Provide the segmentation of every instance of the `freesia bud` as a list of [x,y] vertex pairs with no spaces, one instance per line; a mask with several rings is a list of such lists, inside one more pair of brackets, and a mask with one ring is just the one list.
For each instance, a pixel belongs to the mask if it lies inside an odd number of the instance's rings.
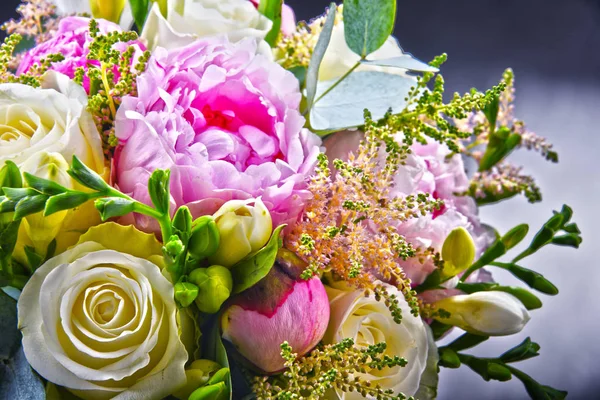
[[443,243],[442,252],[442,257],[444,261],[444,265],[441,271],[442,277],[447,278],[455,276],[469,267],[472,263],[475,257],[475,245],[471,236],[467,230],[462,227],[457,227],[450,232]]
[[200,311],[207,313],[214,313],[218,312],[221,306],[230,296],[233,286],[233,282],[231,272],[224,266],[214,265],[208,268],[196,268],[189,276],[189,281],[197,285],[199,289],[198,296],[195,300]]
[[179,282],[174,285],[174,297],[182,307],[187,307],[197,298],[199,290],[198,286],[188,282]]
[[220,237],[218,228],[212,216],[204,216],[194,220],[189,243],[188,241],[189,252],[195,259],[200,260],[204,259],[214,254],[220,246]]
[[181,400],[187,400],[192,392],[205,385],[209,382],[211,375],[220,370],[221,366],[214,361],[203,359],[193,361],[187,368],[185,372],[187,380],[185,385],[173,394],[177,398]]
[[328,325],[330,312],[328,297],[322,282],[317,276],[305,281],[299,277],[306,266],[296,257],[285,257],[279,258],[267,276],[250,288],[233,298],[221,316],[221,325],[224,339],[230,342],[249,363],[259,370],[268,373],[273,373],[284,369],[284,361],[280,354],[281,350],[280,346],[285,340],[289,343],[295,353],[301,356],[309,352],[322,338]]
[[449,312],[450,316],[446,318],[440,316],[434,317],[441,322],[459,327],[470,333],[489,336],[500,336],[513,334],[522,330],[530,318],[530,314],[521,302],[514,296],[505,292],[497,291],[483,291],[467,295],[458,295],[445,298],[434,303],[435,307]]
[[89,0],[90,6],[92,12],[92,16],[96,18],[102,18],[113,22],[118,23],[122,12],[125,6],[125,0]]
[[[210,259],[212,263],[222,265],[226,267],[231,267],[249,254],[258,250],[264,246],[268,241],[272,232],[272,222],[270,214],[268,210],[260,198],[248,201],[234,200],[226,202],[213,216],[216,222],[220,235],[221,241],[218,250]],[[250,206],[249,203],[254,203],[254,206]]]

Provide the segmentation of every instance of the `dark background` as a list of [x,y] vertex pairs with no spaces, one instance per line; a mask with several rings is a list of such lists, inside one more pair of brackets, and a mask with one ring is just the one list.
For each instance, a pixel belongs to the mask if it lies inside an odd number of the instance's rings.
[[[552,248],[530,258],[525,265],[541,272],[559,287],[561,294],[555,297],[542,297],[546,307],[535,311],[528,326],[518,335],[490,340],[472,352],[482,356],[495,356],[530,336],[542,346],[541,355],[518,366],[541,382],[570,392],[569,399],[600,399],[600,302],[598,295],[600,268],[594,249],[597,245],[598,205],[600,197],[600,173],[597,165],[600,146],[600,0],[399,0],[395,34],[404,49],[422,60],[429,60],[445,51],[450,58],[442,68],[448,95],[456,91],[464,92],[474,87],[484,90],[497,83],[506,67],[512,67],[516,74],[517,101],[516,112],[534,131],[549,138],[559,153],[561,162],[558,166],[545,163],[540,156],[522,151],[512,158],[526,166],[525,171],[536,176],[545,197],[543,203],[532,206],[522,199],[515,199],[481,210],[482,219],[504,232],[518,223],[527,222],[534,230],[565,202],[575,209],[575,218],[583,232],[584,242],[579,250]],[[522,385],[514,379],[508,382],[486,382],[463,366],[457,370],[442,370],[439,399],[526,399]],[[300,19],[309,19],[323,12],[329,0],[287,0]],[[0,0],[1,21],[13,17],[18,0]],[[509,276],[494,272],[496,278],[506,284],[519,284]]]

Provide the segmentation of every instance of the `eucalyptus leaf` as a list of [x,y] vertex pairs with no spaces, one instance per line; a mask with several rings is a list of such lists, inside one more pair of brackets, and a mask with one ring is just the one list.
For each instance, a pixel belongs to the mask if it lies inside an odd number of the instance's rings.
[[335,18],[337,10],[335,3],[332,3],[329,8],[327,18],[319,35],[318,40],[314,48],[308,68],[306,72],[306,110],[310,111],[317,92],[318,77],[320,66],[330,41],[333,28],[335,24]]
[[269,272],[273,266],[276,260],[277,254],[282,245],[280,234],[282,230],[286,225],[280,225],[274,230],[268,243],[261,249],[242,260],[236,264],[230,269],[233,277],[234,283],[233,293],[237,294],[251,287],[265,277]]
[[317,86],[316,98],[321,98],[313,106],[310,112],[310,124],[313,130],[320,131],[340,130],[346,128],[364,125],[364,110],[368,109],[371,113],[374,120],[382,118],[390,108],[399,113],[407,106],[406,99],[411,88],[416,83],[413,77],[374,71],[359,71],[351,74],[323,97],[319,97],[337,82],[337,80],[322,82]]
[[394,27],[396,11],[396,0],[345,0],[343,10],[344,29],[346,42],[349,48],[364,59],[368,55],[372,53],[381,47],[392,33]]
[[368,60],[362,60],[360,64],[375,66],[390,67],[404,69],[412,71],[425,72],[431,72],[435,73],[439,71],[439,69],[419,60],[415,58],[410,54],[407,53],[400,56],[390,58],[386,59]]

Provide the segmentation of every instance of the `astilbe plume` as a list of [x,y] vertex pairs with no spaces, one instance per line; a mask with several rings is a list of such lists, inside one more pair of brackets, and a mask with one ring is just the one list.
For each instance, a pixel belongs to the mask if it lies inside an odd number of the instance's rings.
[[383,354],[386,348],[386,343],[380,343],[364,348],[356,347],[352,339],[345,339],[340,342],[332,345],[319,346],[308,355],[299,359],[286,341],[281,346],[281,354],[285,361],[286,371],[283,375],[274,377],[259,376],[254,379],[254,392],[258,398],[267,400],[300,399],[318,399],[323,397],[327,391],[335,389],[345,392],[356,392],[362,395],[384,400],[404,400],[409,398],[402,394],[394,394],[392,390],[383,389],[378,385],[374,385],[357,377],[352,376],[357,373],[364,373],[371,369],[393,368],[397,366],[404,367],[408,362],[402,357],[390,357]]
[[[507,128],[511,134],[516,134],[520,136],[520,140],[515,149],[522,148],[539,152],[547,161],[558,162],[558,156],[553,147],[546,139],[528,130],[523,121],[517,119],[514,115],[514,103],[515,95],[513,71],[507,68],[502,77],[507,88],[499,96],[497,117],[493,127],[483,111],[479,110],[472,113],[464,118],[455,118],[454,122],[459,131],[471,133],[472,137],[460,144],[462,153],[480,163],[483,157],[485,148],[489,143],[492,132],[501,128]],[[522,174],[522,167],[514,165],[505,159],[488,169],[476,172],[471,179],[468,190],[466,194],[475,198],[480,205],[511,197],[518,194],[522,194],[532,203],[542,200],[540,190],[532,176]]]
[[[338,159],[333,161],[336,171],[332,178],[326,155],[321,153],[316,171],[311,180],[309,188],[314,197],[307,206],[304,217],[293,229],[286,239],[288,247],[305,258],[310,265],[303,275],[307,278],[317,273],[328,272],[356,287],[374,290],[377,295],[387,297],[375,283],[377,279],[393,282],[404,295],[414,314],[418,316],[418,303],[410,282],[398,262],[399,259],[424,256],[393,228],[397,223],[429,213],[441,207],[442,202],[423,193],[393,198],[389,194],[394,175],[410,151],[409,146],[399,144],[394,138],[395,133],[385,122],[377,124],[366,114],[365,137],[355,155],[351,155],[347,163]],[[379,157],[383,145],[387,156],[384,165],[380,165]]]

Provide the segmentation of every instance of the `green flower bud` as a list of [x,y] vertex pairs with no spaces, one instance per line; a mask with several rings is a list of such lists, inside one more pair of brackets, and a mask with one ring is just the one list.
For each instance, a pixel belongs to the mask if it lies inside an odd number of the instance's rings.
[[177,256],[183,252],[184,246],[182,242],[177,235],[172,235],[169,239],[169,241],[165,244],[164,248],[168,255],[172,257],[173,259],[177,257]]
[[199,289],[199,294],[195,301],[200,311],[207,313],[214,313],[218,312],[221,306],[229,297],[231,293],[233,285],[232,275],[228,269],[222,266],[214,265],[208,268],[199,268],[194,270],[188,277],[189,281],[197,285]]
[[187,380],[185,385],[173,394],[177,398],[181,400],[187,400],[195,390],[207,384],[211,378],[211,374],[221,370],[221,366],[214,361],[203,359],[193,361],[185,370]]
[[194,220],[191,236],[188,245],[188,251],[195,259],[200,260],[212,256],[217,250],[220,243],[220,235],[216,224],[212,216],[204,216]]
[[469,267],[472,263],[475,257],[475,245],[471,236],[467,230],[462,227],[459,227],[452,230],[448,235],[444,242],[442,249],[442,257],[444,261],[444,266],[441,272],[442,278],[447,278],[452,277],[460,273]]
[[229,390],[224,382],[220,382],[214,385],[206,386],[202,387],[196,390],[190,395],[188,400],[222,400],[228,398]]
[[186,282],[179,282],[174,285],[175,298],[178,303],[183,307],[188,307],[197,297],[199,292],[199,288],[194,284]]

